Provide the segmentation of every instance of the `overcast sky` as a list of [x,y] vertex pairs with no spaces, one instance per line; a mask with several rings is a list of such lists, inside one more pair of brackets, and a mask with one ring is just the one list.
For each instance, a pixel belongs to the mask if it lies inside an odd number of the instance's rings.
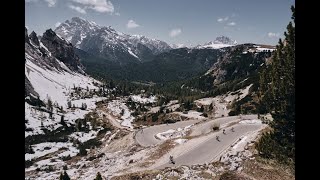
[[25,22],[30,34],[32,30],[41,35],[45,30],[50,28],[55,29],[55,26],[73,17],[81,17],[88,20],[93,21],[102,26],[111,26],[118,31],[128,34],[139,34],[165,41],[171,44],[176,44],[195,45],[214,40],[217,36],[224,35],[236,40],[239,44],[248,42],[275,45],[279,38],[283,38],[283,34],[291,17],[291,13],[290,6],[295,4],[295,0],[191,0],[25,0],[25,12],[26,10]]

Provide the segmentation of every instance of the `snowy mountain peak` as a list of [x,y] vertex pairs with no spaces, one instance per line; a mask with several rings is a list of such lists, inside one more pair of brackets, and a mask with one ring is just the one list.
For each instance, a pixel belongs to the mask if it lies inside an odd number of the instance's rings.
[[181,43],[177,43],[179,44],[172,44],[170,45],[173,49],[177,49],[187,47],[187,46]]
[[156,39],[152,39],[144,36],[138,35],[130,35],[119,32],[110,26],[100,26],[93,22],[84,19],[79,17],[74,17],[68,20],[58,26],[55,30],[56,33],[70,42],[76,47],[89,53],[98,55],[106,58],[112,61],[119,61],[120,63],[124,63],[124,61],[148,61],[152,55],[158,54],[162,52],[170,50],[171,48],[168,44],[162,41]]
[[80,17],[74,17],[70,19],[73,21],[77,21],[81,22],[82,21],[86,21],[86,20]]
[[97,29],[102,28],[94,22],[86,20],[82,18],[78,17],[74,17],[70,19],[72,20],[67,20],[63,23],[60,24],[55,30],[55,32],[73,44],[74,46],[79,47],[80,44],[85,37],[86,37],[87,33],[89,33]]
[[229,37],[224,36],[220,36],[216,38],[213,43],[216,44],[225,44],[232,45],[236,45],[237,43],[236,41],[229,38]]
[[200,49],[207,48],[218,49],[231,46],[237,45],[237,42],[236,41],[229,38],[229,37],[224,36],[220,36],[218,37],[213,41],[209,41],[209,42],[202,45],[199,45],[194,48]]
[[76,23],[82,26],[86,26],[99,27],[95,22],[86,20],[86,19],[79,17],[73,17],[72,19],[71,17],[71,21],[70,24],[75,23]]
[[170,50],[171,48],[168,44],[162,41],[156,39],[145,37],[147,36],[139,35],[129,35],[128,38],[131,43],[133,43],[136,47],[138,43],[142,44],[149,48],[153,53],[153,54],[157,54],[162,52]]

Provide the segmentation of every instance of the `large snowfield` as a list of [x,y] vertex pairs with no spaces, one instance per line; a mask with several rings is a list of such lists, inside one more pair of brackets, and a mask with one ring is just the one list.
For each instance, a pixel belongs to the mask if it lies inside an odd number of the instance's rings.
[[[98,90],[98,87],[94,86],[92,82],[101,83],[91,78],[78,73],[72,72],[64,65],[65,71],[60,71],[56,69],[52,70],[42,68],[33,63],[29,58],[33,58],[29,56],[26,56],[25,73],[27,77],[31,83],[34,89],[39,95],[41,100],[47,100],[49,97],[53,102],[57,102],[60,106],[67,107],[67,102],[69,98],[69,93],[70,95],[72,87],[80,87],[84,89],[88,88],[93,90],[94,89]],[[59,63],[62,64],[64,63]]]

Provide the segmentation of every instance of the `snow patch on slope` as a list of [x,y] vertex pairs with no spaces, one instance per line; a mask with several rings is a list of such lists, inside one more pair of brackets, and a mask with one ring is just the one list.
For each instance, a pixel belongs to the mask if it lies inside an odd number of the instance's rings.
[[132,95],[130,96],[132,100],[132,101],[142,103],[144,104],[149,103],[155,103],[157,101],[157,97],[153,95],[152,95],[148,97],[144,97],[144,96],[140,94],[138,95]]
[[[47,69],[44,69],[38,66],[28,59],[26,59],[25,69],[25,73],[27,77],[31,83],[34,89],[39,95],[41,100],[44,100],[50,98],[53,102],[57,102],[60,106],[67,107],[67,103],[70,91],[74,86],[84,88],[88,87],[90,89],[99,89],[95,85],[94,87],[93,82],[99,83],[99,82],[90,77],[81,74],[68,72],[64,72],[56,70],[52,71]],[[66,69],[68,67],[62,66]]]
[[234,46],[235,45],[223,44],[210,44],[208,45],[204,45],[197,48],[202,49],[207,48],[216,49],[220,49],[221,48]]
[[165,140],[169,139],[178,138],[185,136],[192,126],[193,125],[190,125],[183,128],[171,129],[170,129],[164,132],[159,133],[155,135],[156,138],[161,140]]
[[[54,142],[53,142],[44,142],[46,143],[41,143],[34,145],[32,145],[32,147],[35,152],[34,154],[30,154],[26,153],[25,155],[25,159],[28,160],[29,160],[47,155],[47,154],[52,153],[57,151],[61,148],[68,148],[70,152],[69,151],[68,155],[70,154],[71,157],[76,155],[79,151],[76,147],[73,146],[73,143]],[[65,152],[64,154],[66,154]]]
[[120,122],[122,126],[125,126],[133,129],[132,123],[134,119],[134,118],[131,114],[130,110],[129,109],[123,101],[124,100],[114,100],[110,102],[109,102],[107,106],[107,108],[112,114],[114,116],[119,117],[118,122]]
[[242,89],[238,90],[234,92],[228,92],[227,94],[221,95],[214,97],[204,98],[196,100],[195,102],[198,107],[199,107],[203,106],[201,105],[208,106],[211,104],[212,104],[214,111],[214,117],[219,117],[228,116],[228,114],[230,111],[231,110],[226,107],[235,100],[240,100],[247,96],[249,94],[249,90],[253,84],[250,84],[250,85]]

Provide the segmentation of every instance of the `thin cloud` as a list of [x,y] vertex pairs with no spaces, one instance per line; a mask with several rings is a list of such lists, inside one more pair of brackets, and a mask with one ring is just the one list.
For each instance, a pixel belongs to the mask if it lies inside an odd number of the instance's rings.
[[175,37],[181,34],[182,32],[183,31],[179,28],[175,29],[172,29],[169,34],[170,37]]
[[228,16],[224,18],[218,18],[217,21],[220,22],[224,22],[228,20],[230,18]]
[[118,12],[115,13],[116,16],[120,16],[120,13]]
[[137,24],[134,20],[129,20],[127,24],[127,28],[130,29],[136,28],[140,26],[141,25]]
[[230,26],[235,26],[237,24],[235,22],[231,22],[226,25]]
[[[58,0],[41,0],[44,1],[47,3],[48,7],[54,7],[56,5],[57,1]],[[26,3],[32,3],[37,2],[40,0],[25,0]]]
[[113,13],[114,11],[114,7],[110,0],[105,0],[70,0],[72,1],[79,4],[83,6],[82,10],[83,9],[91,9],[98,12],[103,13]]
[[72,4],[68,5],[69,8],[78,12],[82,14],[86,14],[86,13],[85,9],[81,8],[82,7],[71,5]]
[[268,37],[272,38],[276,38],[280,37],[280,34],[278,33],[269,32],[267,35],[268,35]]
[[56,5],[57,1],[58,0],[44,0],[48,3],[48,7],[54,7]]

